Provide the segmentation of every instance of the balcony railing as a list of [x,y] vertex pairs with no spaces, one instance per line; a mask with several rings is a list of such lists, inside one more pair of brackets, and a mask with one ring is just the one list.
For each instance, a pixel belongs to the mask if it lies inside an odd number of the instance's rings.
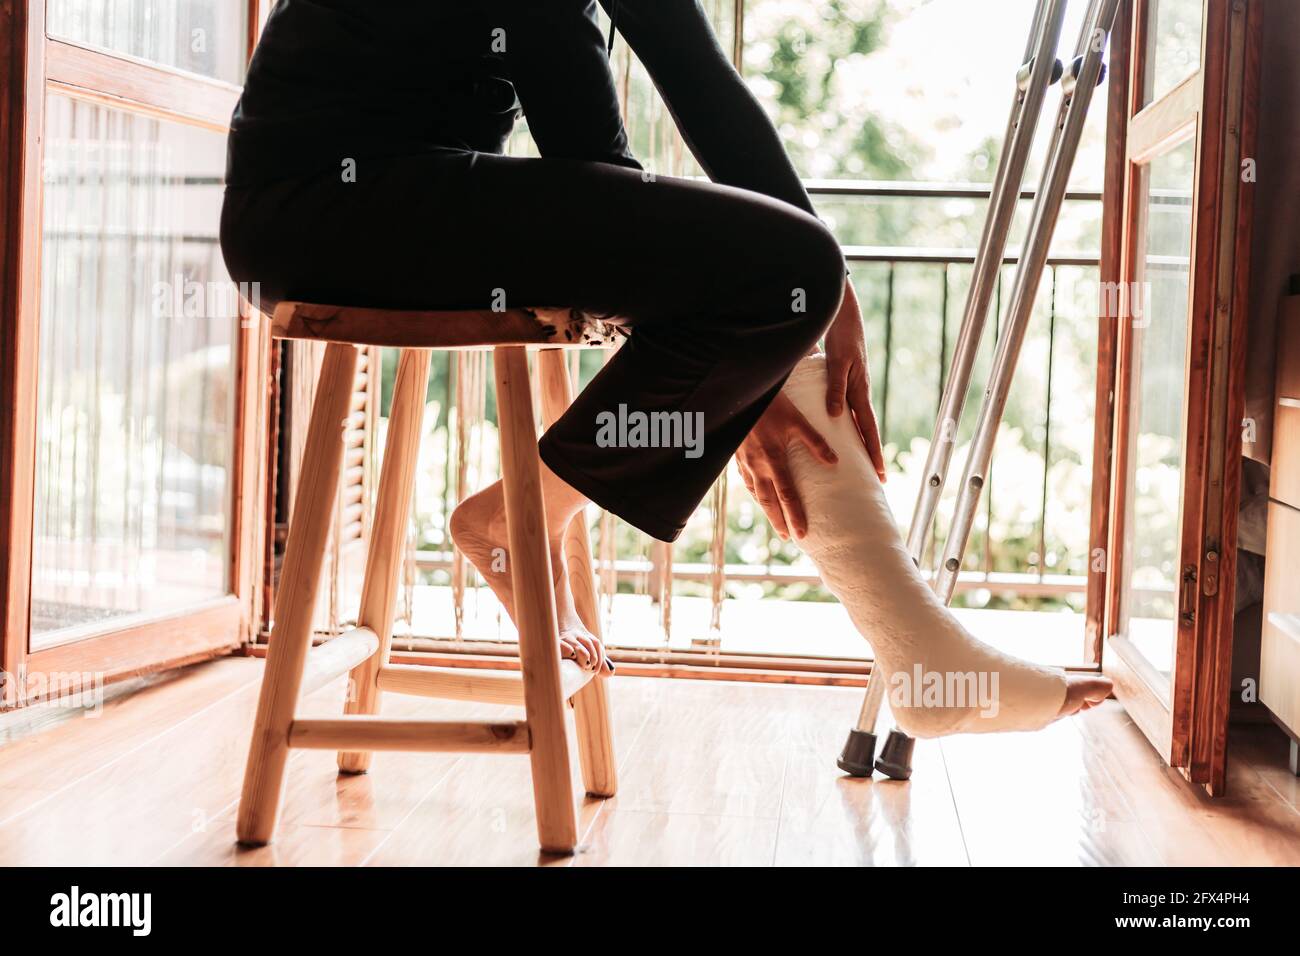
[[[1078,610],[1085,585],[1087,536],[1086,480],[1082,489],[1083,513],[1058,500],[1059,466],[1066,460],[1077,476],[1086,473],[1091,447],[1092,362],[1079,353],[1080,344],[1095,341],[1096,320],[1095,291],[1097,254],[1066,252],[1051,254],[1040,289],[1039,306],[1018,375],[1021,404],[1033,413],[1032,433],[998,446],[983,507],[983,516],[958,581],[958,604]],[[848,244],[843,248],[864,306],[873,370],[873,398],[897,479],[886,486],[903,485],[924,459],[924,445],[911,449],[911,441],[929,439],[964,301],[974,249]],[[676,548],[652,541],[605,516],[598,528],[597,566],[608,599],[617,591],[647,594],[657,604],[670,605],[674,594],[712,598],[716,610],[732,589],[771,595],[829,600],[813,567],[760,542],[758,560],[737,559],[732,536],[778,544],[757,507],[749,507],[750,527],[736,531],[735,510],[745,493],[736,481],[727,490],[725,486],[707,499],[694,523],[696,543]],[[471,569],[458,562],[443,529],[456,497],[453,458],[493,456],[491,436],[473,438],[455,407],[469,395],[450,363],[475,359],[447,360],[436,430],[444,435],[440,502],[423,515],[411,555],[409,583],[451,586],[460,622]],[[986,201],[989,187],[975,184],[814,181],[807,184],[814,197],[875,201]],[[1014,544],[1001,538],[996,490],[1003,471],[1018,481]],[[463,364],[458,375],[476,383],[480,394],[468,398],[491,428],[490,376]],[[901,525],[907,522],[915,488],[895,490],[891,501]],[[492,478],[491,461],[467,469],[462,459],[458,470],[471,477],[466,492]],[[1000,279],[984,347],[990,356],[1002,300]],[[982,394],[981,355],[966,412],[972,422]],[[1070,190],[1067,202],[1094,204],[1101,199],[1095,190]],[[1082,534],[1052,533],[1063,508]],[[412,619],[413,636],[450,637],[439,622],[433,635]],[[1070,381],[1058,382],[1063,354],[1073,359]],[[723,500],[730,504],[731,525],[714,513]],[[1018,241],[1012,241],[1003,265],[1014,268]],[[607,638],[619,645],[618,619]],[[959,429],[958,468],[965,438]],[[1068,308],[1061,292],[1072,285]],[[467,452],[457,452],[457,430]],[[583,380],[596,370],[584,364]],[[661,612],[666,630],[670,613]]]

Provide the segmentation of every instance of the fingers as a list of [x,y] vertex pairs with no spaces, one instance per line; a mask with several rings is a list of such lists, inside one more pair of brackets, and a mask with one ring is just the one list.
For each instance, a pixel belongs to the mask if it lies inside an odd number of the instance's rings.
[[850,364],[840,360],[828,359],[827,370],[828,379],[826,397],[826,409],[829,415],[836,418],[843,412],[848,384]]
[[801,500],[785,459],[773,461],[773,481],[777,498],[784,515],[786,527],[799,539],[806,535],[807,525]]
[[792,428],[795,437],[799,439],[810,451],[815,459],[823,464],[830,465],[837,463],[838,457],[833,449],[821,434],[808,421],[797,409],[794,413],[795,417],[792,422]]
[[776,533],[787,541],[791,536],[801,538],[807,533],[807,521],[797,488],[790,471],[788,460],[791,441],[797,440],[807,448],[815,461],[825,465],[834,465],[839,458],[829,443],[785,395],[779,395],[737,453],[738,469],[747,488],[764,511]]
[[743,462],[737,459],[738,471],[746,488],[753,497],[755,493],[755,485],[753,475]]
[[852,409],[858,429],[880,481],[884,483],[887,479],[887,475],[877,420],[871,403],[869,383],[865,373],[854,377],[848,391],[848,400]]
[[773,528],[781,538],[788,539],[790,534],[777,492],[773,483],[769,480],[756,480],[756,485],[753,491],[753,496],[767,516]]

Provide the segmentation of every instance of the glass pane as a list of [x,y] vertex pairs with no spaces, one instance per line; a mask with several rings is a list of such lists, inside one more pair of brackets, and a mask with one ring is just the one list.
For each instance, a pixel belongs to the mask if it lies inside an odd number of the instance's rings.
[[1199,68],[1202,24],[1202,0],[1150,0],[1147,24],[1147,51],[1146,55],[1143,104],[1151,103],[1166,94]]
[[69,638],[52,632],[139,612],[177,608],[227,593],[233,393],[232,345],[237,327],[237,308],[216,240],[225,152],[223,136],[50,95],[47,100],[32,626],[34,646]]
[[1193,139],[1155,159],[1142,172],[1143,205],[1138,247],[1144,250],[1132,296],[1133,336],[1122,569],[1121,630],[1165,678],[1172,674],[1178,600],[1186,349],[1189,317],[1190,267],[1195,156]]
[[94,46],[233,83],[242,82],[248,52],[247,3],[242,0],[47,0],[47,30],[50,36]]

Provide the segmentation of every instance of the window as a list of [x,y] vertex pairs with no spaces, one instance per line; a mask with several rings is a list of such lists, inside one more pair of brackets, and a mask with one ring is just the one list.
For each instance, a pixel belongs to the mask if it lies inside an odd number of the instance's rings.
[[235,343],[239,304],[223,267],[217,237],[225,138],[213,132],[116,110],[55,94],[46,99],[44,205],[32,614],[33,647],[57,640],[59,629],[104,622],[116,616],[183,607],[228,593]]
[[261,572],[260,506],[263,499],[266,379],[256,371],[269,363],[267,330],[251,316],[241,320],[238,290],[227,280],[217,243],[227,130],[250,49],[250,23],[263,22],[270,0],[0,0],[0,58],[14,67],[0,103],[7,161],[0,169],[0,251],[6,279],[0,299],[0,395],[7,413],[0,435],[0,615],[4,673],[29,675],[27,685],[6,684],[0,707],[41,695],[41,673],[91,673],[106,680],[213,654],[237,645],[258,626],[256,594]]
[[50,36],[133,57],[230,83],[241,83],[247,59],[247,16],[238,0],[47,0],[47,30]]

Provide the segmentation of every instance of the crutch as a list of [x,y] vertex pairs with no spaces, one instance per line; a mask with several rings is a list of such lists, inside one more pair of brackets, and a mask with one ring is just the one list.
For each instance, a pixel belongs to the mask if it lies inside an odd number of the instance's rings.
[[[1038,0],[1020,66],[1016,71],[1012,103],[1002,148],[990,193],[990,202],[974,263],[950,374],[946,378],[921,488],[908,537],[908,547],[914,561],[920,564],[933,515],[940,499],[972,371],[1022,185],[1024,174],[1048,87],[1061,77],[1062,65],[1056,57],[1066,6],[1065,0]],[[910,776],[911,740],[899,731],[891,731],[879,762],[875,760],[877,739],[874,731],[884,694],[884,677],[873,668],[860,715],[837,763],[841,769],[853,776],[869,776],[879,763],[882,771],[901,780]]]
[[[1005,332],[1000,338],[966,467],[954,521],[934,586],[945,605],[951,600],[1016,365],[1093,92],[1104,77],[1103,54],[1119,0],[1090,0],[1070,66],[1062,81],[1062,98],[1018,267]],[[940,411],[909,536],[909,551],[919,564],[944,483],[973,363],[981,338],[993,283],[1003,256],[1010,213],[1001,208],[1003,202],[1013,211],[1024,163],[1022,155],[1011,200],[1007,202],[1007,183],[996,181],[954,359],[954,367],[941,400]],[[876,742],[874,731],[884,694],[883,677],[873,669],[862,710],[837,764],[855,777],[869,775],[873,768],[894,779],[907,779],[911,773],[912,738],[892,728],[878,760],[872,760]],[[1054,15],[1058,40],[1063,4],[1047,13],[1049,28]],[[1014,107],[1011,125],[1017,125]],[[1032,127],[1024,130],[1032,140]]]

